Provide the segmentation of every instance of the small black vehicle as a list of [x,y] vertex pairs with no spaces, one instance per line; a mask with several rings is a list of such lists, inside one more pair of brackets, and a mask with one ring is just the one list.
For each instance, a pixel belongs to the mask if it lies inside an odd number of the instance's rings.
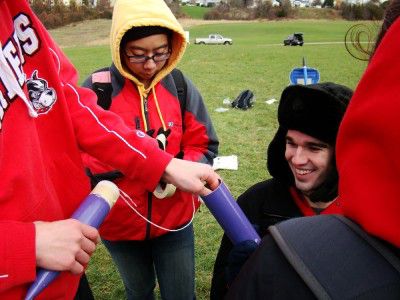
[[303,46],[304,42],[303,37],[303,33],[296,33],[289,35],[283,42],[284,46],[290,45],[291,46],[296,46],[298,45]]

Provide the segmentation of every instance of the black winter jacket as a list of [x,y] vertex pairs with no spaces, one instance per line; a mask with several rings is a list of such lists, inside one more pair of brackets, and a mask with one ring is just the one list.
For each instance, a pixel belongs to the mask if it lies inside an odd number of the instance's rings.
[[[398,269],[398,265],[400,257],[400,249],[384,241],[372,236],[380,245],[375,251],[375,256],[365,250],[366,240],[360,238],[360,232],[353,232],[353,240],[359,240],[360,248],[353,248],[358,244],[349,242],[349,234],[342,239],[338,235],[332,242],[329,258],[334,259],[328,262],[327,257],[321,260],[321,256],[326,255],[326,251],[320,252],[321,248],[313,234],[301,237],[302,241],[309,252],[309,257],[315,257],[316,261],[323,262],[324,266],[321,266],[322,273],[315,273],[317,279],[328,285],[322,286],[328,294],[331,299],[342,299],[373,300],[377,299],[394,300],[400,299],[400,275]],[[280,300],[313,300],[317,298],[309,287],[289,262],[271,235],[267,234],[263,239],[256,251],[249,257],[232,283],[224,299],[229,300],[255,300],[259,299]],[[365,266],[360,267],[360,261],[348,259],[337,260],[338,253],[345,254],[354,252],[365,260]],[[310,243],[315,243],[316,247],[310,249]],[[378,263],[377,256],[387,263],[382,262]],[[386,253],[383,257],[381,253]],[[332,271],[327,273],[327,269]],[[396,265],[397,269],[392,267]],[[331,267],[327,268],[330,263]],[[375,249],[370,245],[371,249]],[[332,288],[336,285],[336,289]]]
[[[289,191],[289,186],[275,179],[270,179],[256,184],[250,188],[238,198],[237,202],[251,223],[254,225],[261,236],[265,235],[269,226],[294,217],[302,217],[302,213],[295,203]],[[225,277],[225,270],[227,266],[227,257],[233,246],[228,237],[224,234],[222,239],[220,248],[217,255],[214,267],[210,296],[211,300],[223,299],[227,291],[227,285]]]

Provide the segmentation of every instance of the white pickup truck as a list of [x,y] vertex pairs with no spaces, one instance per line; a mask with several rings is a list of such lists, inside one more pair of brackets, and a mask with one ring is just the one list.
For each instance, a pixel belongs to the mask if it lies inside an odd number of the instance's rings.
[[196,38],[195,40],[195,44],[215,44],[232,45],[233,42],[231,38],[226,38],[219,34],[211,34],[207,37],[209,38]]

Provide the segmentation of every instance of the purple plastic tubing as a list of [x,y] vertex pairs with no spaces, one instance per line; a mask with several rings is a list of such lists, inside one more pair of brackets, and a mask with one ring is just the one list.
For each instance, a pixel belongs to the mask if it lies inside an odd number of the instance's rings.
[[[110,210],[110,206],[106,200],[99,196],[95,194],[89,194],[78,208],[74,213],[71,218],[78,220],[85,224],[98,228],[105,218]],[[37,276],[36,279],[29,288],[26,295],[25,300],[32,300],[44,289],[59,275],[60,271],[52,271],[40,268],[37,272]]]
[[223,229],[225,233],[234,245],[246,240],[252,240],[259,244],[261,240],[260,236],[257,233],[246,217],[241,209],[236,202],[225,184],[221,182],[217,189],[213,190],[211,194],[201,197],[204,202],[215,218]]

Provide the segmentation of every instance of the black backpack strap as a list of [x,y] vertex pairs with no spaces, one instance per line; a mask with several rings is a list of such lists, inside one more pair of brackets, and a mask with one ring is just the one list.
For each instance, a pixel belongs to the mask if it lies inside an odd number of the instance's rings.
[[[103,108],[107,110],[110,108],[112,99],[112,92],[111,75],[110,71],[108,67],[98,70],[92,74],[92,90],[96,93],[98,100],[97,104]],[[177,90],[178,97],[180,104],[182,119],[184,121],[184,115],[186,107],[187,90],[187,86],[182,73],[179,69],[173,69],[171,73],[173,77]]]
[[[92,90],[96,93],[97,97],[97,104],[107,111],[110,108],[112,100],[112,92],[111,73],[109,67],[107,67],[96,71],[91,75],[92,83]],[[119,170],[114,170],[107,172],[93,174],[89,168],[86,168],[86,174],[90,177],[92,189],[99,181],[106,180],[113,181],[124,176]]]
[[96,94],[98,99],[97,104],[107,111],[110,108],[112,100],[112,91],[111,74],[108,66],[102,69],[98,70],[92,74],[92,89]]
[[331,215],[320,215],[320,216],[297,218],[282,222],[268,228],[271,234],[280,249],[289,262],[318,299],[346,299],[355,298],[368,291],[381,289],[381,287],[398,285],[400,281],[400,275],[398,267],[399,260],[384,244],[368,235],[360,228],[349,220],[344,218]]
[[180,104],[182,120],[183,124],[184,122],[184,116],[186,108],[187,88],[187,86],[182,73],[179,69],[176,69],[172,70],[171,74],[174,80],[177,90],[178,97]]
[[[292,246],[290,238],[293,238],[293,236],[288,237],[286,234],[286,226],[282,230],[281,226],[277,227],[282,223],[277,223],[279,224],[271,226],[268,229],[278,246],[281,250],[289,262],[307,285],[317,297],[319,299],[331,299],[319,281],[308,267],[306,262],[302,259],[302,253],[298,253],[297,248]],[[296,222],[304,218],[295,218],[284,222],[282,224],[289,222],[292,228],[294,227],[293,223]]]
[[369,235],[359,226],[347,218],[343,216],[339,215],[333,215],[333,217],[337,218],[348,226],[356,233],[362,238],[372,247],[384,257],[390,265],[391,264],[400,274],[400,259],[381,242]]

